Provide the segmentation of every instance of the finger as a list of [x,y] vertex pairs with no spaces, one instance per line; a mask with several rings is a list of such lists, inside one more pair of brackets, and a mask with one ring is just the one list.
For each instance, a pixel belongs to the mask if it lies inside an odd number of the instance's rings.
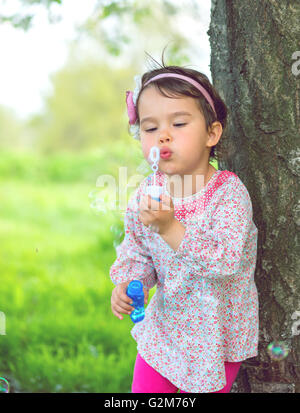
[[125,307],[122,305],[115,303],[113,308],[114,308],[115,311],[119,313],[125,314],[129,314],[133,311],[133,307]]
[[145,197],[142,197],[139,205],[140,207],[140,209],[145,210],[149,209],[148,204],[148,196],[143,196]]
[[115,304],[117,305],[121,308],[125,310],[123,311],[129,312],[127,311],[131,312],[132,311],[134,307],[133,306],[122,301],[120,301]]
[[149,291],[148,290],[144,290],[144,304],[147,304],[149,293]]
[[170,210],[172,207],[172,199],[166,195],[164,194],[161,195],[162,205],[162,209],[165,210]]
[[119,297],[118,297],[112,301],[112,303],[114,306],[118,306],[126,311],[132,310],[133,306],[129,304],[132,303],[132,299],[127,296],[124,296],[128,298],[124,300]]
[[148,213],[150,210],[151,209],[147,207],[149,206],[145,204],[141,206],[143,207],[140,208],[140,212],[144,213]]
[[165,194],[161,194],[161,198],[163,202],[170,203],[172,203],[172,198],[169,196]]
[[119,310],[125,313],[131,313],[133,311],[134,307],[132,305],[126,304],[120,301],[121,302],[117,302],[113,304],[119,309],[117,310]]
[[143,200],[142,205],[145,211],[150,210],[151,208],[151,196],[148,194],[147,196],[143,197]]
[[130,285],[131,280],[128,281],[123,283],[117,286],[118,287],[114,290],[113,291],[113,297],[116,302],[120,300],[127,302],[131,301],[130,297],[128,297],[126,293],[129,283]]
[[112,313],[118,318],[121,320],[123,319],[123,316],[114,310],[112,308]]
[[148,195],[148,205],[149,209],[157,211],[160,209],[160,202],[159,202],[156,200],[150,197],[152,196]]
[[149,221],[148,218],[143,215],[145,213],[139,215],[139,219],[142,224],[147,227],[149,225]]
[[139,217],[140,223],[141,221],[144,226],[148,226],[148,222],[141,214]]
[[132,304],[133,302],[131,298],[125,293],[127,292],[121,292],[123,293],[119,294],[118,299],[127,304]]

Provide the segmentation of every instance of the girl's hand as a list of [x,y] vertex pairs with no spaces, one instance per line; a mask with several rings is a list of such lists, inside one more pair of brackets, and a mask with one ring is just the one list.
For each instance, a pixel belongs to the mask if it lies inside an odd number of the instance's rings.
[[[132,280],[118,284],[113,290],[111,298],[111,305],[112,313],[117,317],[122,320],[123,318],[120,314],[129,314],[133,311],[134,307],[129,304],[132,303],[132,299],[126,295],[126,291],[127,287]],[[144,305],[148,304],[147,303],[149,294],[149,290],[143,288],[144,294]]]
[[141,197],[140,204],[139,203],[140,211],[139,218],[144,225],[147,226],[152,225],[160,235],[165,233],[171,227],[175,220],[174,213],[174,206],[171,198],[164,194],[160,194],[160,202],[152,199],[150,195],[145,196]]

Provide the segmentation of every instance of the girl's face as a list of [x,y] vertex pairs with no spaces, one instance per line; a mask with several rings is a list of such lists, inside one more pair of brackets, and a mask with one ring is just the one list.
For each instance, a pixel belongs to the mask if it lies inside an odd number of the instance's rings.
[[[219,124],[217,131],[207,132],[204,117],[196,103],[195,99],[191,97],[169,98],[161,95],[153,85],[143,91],[139,99],[139,103],[138,107],[139,111],[141,144],[144,157],[150,162],[148,159],[151,147],[155,145],[161,149],[165,147],[169,148],[172,152],[171,156],[166,159],[160,158],[159,165],[159,170],[169,175],[193,175],[197,173],[202,173],[208,166],[209,160],[210,148],[217,143],[221,136],[222,132],[222,126],[219,121],[213,124]],[[177,115],[176,112],[186,112]]]

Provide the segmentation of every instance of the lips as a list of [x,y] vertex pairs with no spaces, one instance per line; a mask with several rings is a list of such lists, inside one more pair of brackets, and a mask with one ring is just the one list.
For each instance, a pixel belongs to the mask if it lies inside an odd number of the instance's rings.
[[172,155],[172,151],[168,148],[167,147],[163,147],[162,149],[161,147],[160,154],[161,158],[165,159],[170,157]]

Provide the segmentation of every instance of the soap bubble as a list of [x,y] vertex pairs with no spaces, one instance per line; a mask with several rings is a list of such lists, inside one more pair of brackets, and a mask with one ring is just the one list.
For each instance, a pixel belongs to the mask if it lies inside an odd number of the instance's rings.
[[114,224],[114,225],[111,226],[110,229],[113,235],[114,239],[113,244],[115,248],[119,245],[120,245],[122,241],[122,237],[124,233],[122,229],[119,225]]
[[99,193],[99,190],[92,190],[88,195],[88,196],[90,199],[94,199]]
[[91,201],[90,203],[90,207],[97,212],[107,213],[113,210],[115,210],[116,204],[115,206],[115,201],[110,193],[103,189],[97,189],[90,191],[90,192],[88,196]]
[[8,381],[4,378],[0,377],[0,393],[9,393],[9,385]]
[[107,212],[105,211],[107,210],[104,198],[101,196],[101,192],[98,190],[92,190],[89,194],[88,196],[91,201],[90,206],[93,209],[97,211]]
[[99,354],[97,348],[95,346],[91,345],[90,344],[89,349],[91,354],[96,358],[98,358]]
[[288,355],[289,351],[289,349],[286,343],[282,341],[273,341],[267,346],[267,350],[269,355],[272,360],[278,361],[282,360]]
[[150,170],[149,165],[146,160],[143,160],[140,164],[136,169],[136,171],[142,174],[143,175],[149,174]]
[[64,387],[60,384],[56,384],[54,390],[56,393],[61,391],[63,388]]
[[120,237],[123,233],[122,229],[117,225],[115,224],[111,226],[110,229],[113,235],[117,237]]

